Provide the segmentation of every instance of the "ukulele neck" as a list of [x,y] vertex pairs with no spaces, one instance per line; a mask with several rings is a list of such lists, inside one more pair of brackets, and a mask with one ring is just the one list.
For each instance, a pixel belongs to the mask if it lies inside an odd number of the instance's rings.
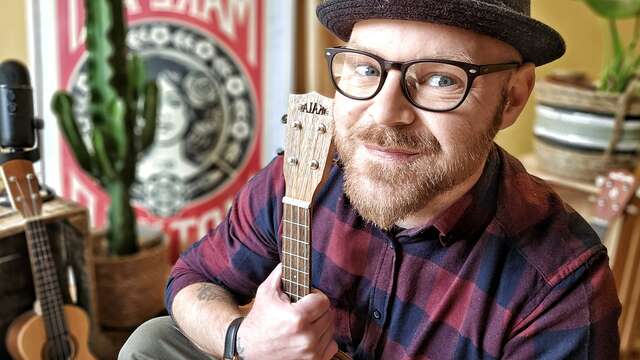
[[67,328],[66,321],[63,315],[63,299],[58,280],[56,268],[46,231],[45,225],[40,220],[27,220],[26,225],[26,234],[30,257],[35,291],[37,299],[39,300],[46,331],[48,339],[51,339],[62,336],[66,336],[67,332]]
[[283,267],[282,280],[283,290],[290,298],[292,302],[297,301],[306,295],[310,293],[311,247],[311,215],[309,203],[286,197],[283,200],[282,248],[282,261]]

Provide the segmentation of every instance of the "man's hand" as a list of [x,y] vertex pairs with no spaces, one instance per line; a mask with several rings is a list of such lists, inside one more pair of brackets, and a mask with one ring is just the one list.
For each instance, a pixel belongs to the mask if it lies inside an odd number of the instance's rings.
[[246,360],[259,359],[276,359],[280,360],[293,359],[330,359],[339,350],[333,338],[333,330],[334,322],[329,299],[322,292],[315,290],[295,303],[291,303],[287,295],[282,292],[281,285],[282,267],[280,263],[259,287],[256,294],[253,307],[241,325],[238,331],[237,349],[241,358]]

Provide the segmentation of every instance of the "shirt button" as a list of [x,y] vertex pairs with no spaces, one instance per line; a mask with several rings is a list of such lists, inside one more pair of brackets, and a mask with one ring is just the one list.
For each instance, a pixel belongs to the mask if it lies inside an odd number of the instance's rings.
[[376,310],[374,310],[373,313],[373,317],[378,320],[379,319],[381,318],[381,314],[380,311]]

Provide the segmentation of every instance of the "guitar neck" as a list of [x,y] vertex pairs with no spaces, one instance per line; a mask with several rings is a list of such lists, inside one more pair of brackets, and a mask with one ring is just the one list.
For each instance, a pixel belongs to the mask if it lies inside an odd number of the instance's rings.
[[283,199],[282,247],[282,261],[283,267],[282,280],[283,290],[290,298],[292,302],[297,301],[306,295],[310,293],[310,289],[311,280],[310,276],[311,264],[311,217],[309,204],[287,198]]
[[45,225],[40,220],[28,220],[26,223],[26,234],[36,295],[39,301],[45,325],[46,334],[49,339],[62,336],[67,334],[67,325],[63,313],[63,300],[61,291],[58,280],[56,268],[47,234]]

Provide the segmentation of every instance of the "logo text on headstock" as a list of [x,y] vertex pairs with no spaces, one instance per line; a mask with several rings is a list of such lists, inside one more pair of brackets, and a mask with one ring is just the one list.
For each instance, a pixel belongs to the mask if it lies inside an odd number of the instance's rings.
[[300,105],[299,110],[301,112],[312,114],[321,115],[325,116],[329,114],[327,108],[316,102],[310,102]]

